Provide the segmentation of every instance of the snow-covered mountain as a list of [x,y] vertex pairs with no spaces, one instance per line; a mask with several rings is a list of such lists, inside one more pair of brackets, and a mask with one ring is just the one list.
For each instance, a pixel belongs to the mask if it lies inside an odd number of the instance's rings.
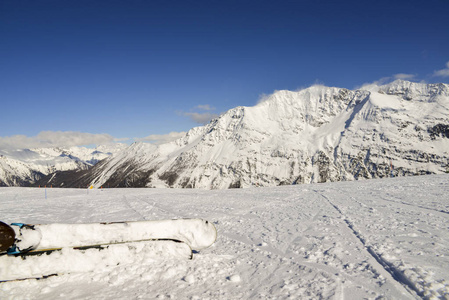
[[85,170],[94,165],[101,160],[126,147],[123,143],[114,145],[100,146],[94,149],[82,147],[58,148],[42,148],[30,149],[8,150],[0,150],[0,186],[23,186],[32,185],[45,176],[53,173],[57,171],[78,170]]
[[[383,86],[372,86],[354,90],[316,85],[300,91],[278,91],[253,107],[238,107],[230,110],[203,127],[193,128],[178,140],[158,146],[142,143],[136,143],[101,162],[84,174],[82,180],[86,185],[111,186],[177,187],[219,189],[236,187],[265,186],[375,178],[448,172],[449,168],[449,84],[424,84],[398,80]],[[54,184],[68,184],[55,177]]]

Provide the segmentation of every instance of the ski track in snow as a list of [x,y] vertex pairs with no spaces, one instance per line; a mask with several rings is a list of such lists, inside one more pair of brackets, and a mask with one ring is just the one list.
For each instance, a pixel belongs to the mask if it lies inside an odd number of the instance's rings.
[[[417,293],[418,295],[423,296],[420,290],[416,288],[414,284],[405,276],[391,264],[381,258],[367,243],[365,238],[361,234],[354,226],[353,224],[344,214],[326,195],[320,194],[326,200],[340,213],[342,218],[346,223],[348,227],[352,232],[360,241],[363,245],[368,253],[372,256],[380,266],[382,268],[390,274],[394,280]],[[374,266],[374,269],[380,270],[379,266]],[[319,193],[318,191],[315,192]]]
[[84,190],[76,189],[47,189],[47,200],[44,196],[44,189],[18,188],[0,188],[0,214],[3,222],[48,223],[72,223],[130,221],[181,218],[203,218],[213,222],[218,231],[218,239],[213,246],[195,253],[194,260],[162,259],[143,261],[137,257],[128,259],[126,264],[103,266],[88,272],[74,271],[45,279],[0,283],[0,299],[288,299],[421,299],[449,298],[449,175],[434,175],[428,176],[263,188],[225,190],[127,189]]

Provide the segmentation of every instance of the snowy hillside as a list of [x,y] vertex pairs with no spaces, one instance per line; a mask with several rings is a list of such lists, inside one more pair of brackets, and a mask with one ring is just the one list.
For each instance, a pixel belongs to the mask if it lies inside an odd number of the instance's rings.
[[[235,187],[270,186],[375,178],[423,174],[442,173],[449,171],[449,84],[422,84],[399,80],[384,86],[372,86],[359,90],[351,90],[321,86],[314,86],[297,92],[278,91],[254,107],[238,107],[230,110],[205,126],[192,129],[181,139],[157,147],[149,144],[137,143],[105,160],[83,175],[84,185],[109,186],[186,187],[216,189]],[[69,186],[71,182],[64,182],[55,178],[52,184]]]
[[103,146],[93,149],[83,147],[57,148],[42,148],[30,149],[8,150],[0,150],[0,186],[26,186],[34,183],[45,175],[51,174],[56,171],[79,170],[84,170],[94,165],[99,161],[124,148],[125,144],[117,144],[109,146]]
[[23,261],[19,258],[15,261],[17,269],[24,273],[28,269],[37,272],[41,267],[63,273],[46,279],[0,283],[0,299],[263,299],[449,299],[449,174],[386,179],[276,187],[220,190],[176,189],[105,189],[99,190],[46,188],[46,197],[43,188],[0,188],[0,213],[3,222],[48,223],[77,223],[150,220],[181,218],[202,218],[210,220],[218,230],[217,240],[213,246],[195,253],[193,260],[149,256],[147,252],[118,256],[121,252],[101,257],[87,253],[83,256],[66,250],[55,260],[33,258]]

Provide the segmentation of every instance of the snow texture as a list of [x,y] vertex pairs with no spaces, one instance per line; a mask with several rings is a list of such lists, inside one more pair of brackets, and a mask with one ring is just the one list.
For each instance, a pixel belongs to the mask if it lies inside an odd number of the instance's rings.
[[18,226],[14,225],[12,227],[15,232],[15,240],[16,238],[15,247],[16,245],[18,251],[21,251],[34,249],[38,246],[41,241],[42,237],[41,231],[37,229],[35,230],[25,228],[27,227],[21,228]]
[[[213,221],[218,231],[218,239],[213,246],[196,253],[193,260],[169,259],[165,258],[144,260],[138,253],[124,258],[123,264],[105,265],[103,258],[92,257],[91,268],[76,270],[74,266],[60,267],[68,273],[39,280],[0,283],[0,299],[7,299],[255,299],[449,299],[449,174],[275,187],[220,190],[179,189],[104,189],[100,190],[62,189],[47,189],[47,200],[44,196],[44,189],[30,188],[0,188],[0,214],[4,222],[45,223],[74,223],[153,220],[179,218],[202,218]],[[38,265],[25,266],[14,259],[16,269],[38,267]],[[57,261],[47,263],[56,267]],[[67,258],[72,253],[64,253]]]
[[192,255],[192,249],[186,244],[173,241],[142,241],[138,242],[134,242],[106,245],[100,247],[81,250],[70,248],[64,248],[50,254],[30,255],[23,257],[6,256],[0,257],[0,281],[17,280],[21,280],[33,278],[42,278],[54,275],[62,275],[70,273],[91,272],[97,270],[119,265],[124,266],[138,263],[140,265],[150,265],[153,261],[168,258],[174,260],[180,260],[191,259]]
[[216,239],[216,230],[213,224],[205,220],[197,219],[180,219],[176,220],[145,221],[133,222],[121,222],[109,224],[99,223],[69,224],[60,223],[52,224],[41,224],[35,226],[36,232],[39,231],[42,237],[36,248],[32,248],[37,250],[62,247],[76,247],[108,243],[114,243],[128,241],[136,241],[150,239],[171,239],[185,242],[194,250],[199,250],[209,247]]

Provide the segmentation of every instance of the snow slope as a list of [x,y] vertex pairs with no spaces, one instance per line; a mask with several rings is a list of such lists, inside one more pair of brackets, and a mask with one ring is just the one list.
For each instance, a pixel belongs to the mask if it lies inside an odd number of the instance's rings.
[[125,144],[113,144],[115,145],[102,146],[92,149],[84,147],[54,148],[19,149],[15,150],[6,149],[0,150],[0,186],[26,186],[34,183],[44,176],[58,171],[77,170],[84,170],[94,165],[99,161],[125,148]]
[[[218,190],[180,189],[109,189],[95,190],[46,188],[47,200],[43,189],[31,188],[0,188],[0,214],[4,222],[53,223],[74,223],[183,218],[203,218],[212,221],[218,230],[218,239],[214,245],[195,254],[194,260],[152,259],[143,260],[139,255],[125,258],[120,265],[109,266],[93,261],[97,268],[90,271],[76,270],[75,266],[67,266],[68,274],[37,280],[4,283],[0,284],[0,299],[284,299],[428,299],[449,298],[449,174],[276,187]],[[19,260],[16,268],[22,267]]]
[[[230,110],[203,127],[194,128],[176,141],[158,146],[140,143],[134,144],[97,165],[84,178],[84,185],[106,186],[157,187],[188,187],[208,189],[220,189],[233,187],[270,186],[388,177],[392,173],[396,176],[443,173],[449,170],[449,84],[422,84],[399,80],[384,86],[374,86],[361,90],[351,90],[321,86],[315,86],[299,91],[278,91],[254,107],[238,107]],[[58,186],[62,183],[56,179],[50,183]],[[71,182],[61,182],[66,186]]]

